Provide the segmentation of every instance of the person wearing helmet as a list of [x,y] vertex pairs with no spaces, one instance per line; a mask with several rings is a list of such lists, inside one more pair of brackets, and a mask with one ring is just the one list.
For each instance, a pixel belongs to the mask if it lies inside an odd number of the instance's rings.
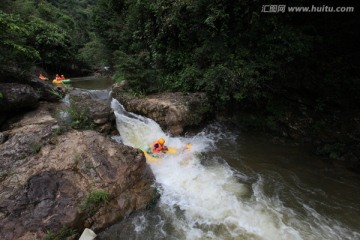
[[58,81],[62,80],[60,76],[57,74],[56,73],[55,79]]
[[47,81],[45,80],[48,80],[48,78],[47,78],[41,73],[40,72],[39,79]]
[[165,139],[163,138],[161,138],[157,140],[152,146],[152,152],[154,153],[165,152],[169,149],[163,144],[165,143]]

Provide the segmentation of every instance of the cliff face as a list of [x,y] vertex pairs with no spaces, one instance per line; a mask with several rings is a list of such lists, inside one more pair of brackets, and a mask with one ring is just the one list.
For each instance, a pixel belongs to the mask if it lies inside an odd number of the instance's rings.
[[[133,211],[144,208],[153,201],[156,195],[152,185],[154,177],[141,151],[118,143],[99,133],[91,130],[83,131],[71,130],[62,134],[57,120],[50,113],[50,108],[56,108],[57,104],[41,103],[37,110],[27,113],[20,121],[10,124],[10,129],[1,133],[0,154],[0,238],[5,240],[10,239],[26,239],[43,238],[48,231],[57,232],[65,227],[75,229],[81,232],[85,226],[96,231],[104,228],[121,219]],[[102,195],[101,201],[91,201]]]
[[148,95],[145,98],[133,96],[124,91],[121,85],[115,84],[113,87],[112,96],[120,102],[127,111],[136,113],[152,119],[158,123],[163,129],[168,131],[174,135],[178,135],[183,134],[186,128],[199,126],[200,124],[204,122],[211,111],[211,106],[207,98],[205,93],[187,93],[175,92],[177,93],[167,92],[158,94]]

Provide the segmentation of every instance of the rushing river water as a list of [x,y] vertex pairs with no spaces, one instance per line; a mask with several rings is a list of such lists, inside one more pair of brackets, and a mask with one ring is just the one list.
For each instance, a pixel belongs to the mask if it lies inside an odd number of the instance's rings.
[[167,155],[161,164],[150,164],[156,179],[156,186],[161,196],[157,205],[152,209],[136,213],[100,234],[99,239],[249,239],[315,239],[360,239],[360,195],[359,178],[345,170],[335,168],[308,154],[307,149],[289,144],[273,144],[270,138],[262,135],[247,134],[235,129],[229,130],[226,126],[219,123],[211,124],[196,134],[184,137],[170,137],[163,132],[157,123],[151,120],[125,111],[117,101],[113,99],[112,107],[115,111],[117,126],[121,136],[116,138],[125,144],[135,147],[144,147],[160,137],[164,137],[168,146],[180,148],[191,142],[192,148],[179,155]]
[[[161,195],[158,204],[151,209],[135,213],[99,234],[98,239],[108,240],[123,239],[136,239],[140,240],[159,239],[270,239],[278,240],[305,239],[360,239],[360,180],[358,176],[341,168],[326,164],[318,158],[309,154],[309,149],[289,143],[273,143],[272,138],[262,134],[246,133],[228,125],[217,123],[210,124],[201,131],[185,137],[171,137],[165,134],[156,122],[141,116],[126,112],[116,100],[112,100],[111,105],[114,110],[118,129],[121,135],[113,138],[120,142],[135,147],[147,146],[159,137],[164,137],[168,146],[180,148],[191,142],[192,148],[179,155],[167,155],[161,164],[150,164],[156,179],[155,186]],[[96,98],[105,100],[109,98],[109,90],[83,90],[89,92]],[[94,89],[103,89],[100,85]]]

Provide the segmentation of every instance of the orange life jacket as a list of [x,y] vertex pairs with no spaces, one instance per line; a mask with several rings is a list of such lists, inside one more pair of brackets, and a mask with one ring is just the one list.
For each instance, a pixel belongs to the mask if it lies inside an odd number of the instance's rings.
[[153,153],[157,153],[163,151],[165,151],[167,148],[163,145],[158,142],[154,142],[156,143],[153,143],[152,147],[152,151]]

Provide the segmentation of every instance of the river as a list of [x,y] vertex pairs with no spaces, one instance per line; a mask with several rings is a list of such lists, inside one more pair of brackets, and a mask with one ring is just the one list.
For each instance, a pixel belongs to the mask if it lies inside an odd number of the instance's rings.
[[112,100],[111,105],[115,112],[119,136],[113,137],[118,141],[133,147],[145,147],[159,137],[164,137],[168,146],[182,148],[189,142],[193,147],[178,155],[167,155],[160,164],[149,164],[156,178],[155,186],[161,195],[157,205],[150,209],[135,213],[99,234],[98,239],[110,240],[121,239],[272,239],[314,239],[360,239],[360,180],[358,176],[340,167],[325,163],[317,157],[310,154],[310,149],[290,142],[273,141],[273,137],[258,133],[249,133],[219,122],[211,123],[202,130],[182,137],[171,137],[164,133],[156,122],[141,116],[126,112],[117,100]]
[[190,143],[193,148],[177,156],[166,156],[161,164],[149,164],[156,178],[156,186],[161,196],[158,203],[154,208],[134,214],[100,234],[100,239],[306,239],[359,239],[360,223],[360,205],[359,178],[346,170],[325,164],[319,159],[309,154],[307,148],[288,143],[272,143],[271,138],[262,134],[249,134],[217,122],[210,124],[198,133],[183,137],[171,137],[165,134],[154,121],[125,111],[117,101],[113,100],[112,104],[117,120],[117,126],[121,136],[119,141],[134,147],[142,147],[150,144],[155,138],[164,137],[168,146],[180,148]]
[[92,90],[109,89],[113,83],[113,79],[112,81],[111,77],[99,76],[88,76],[90,77],[85,77],[71,78],[71,86],[75,88],[85,89]]

